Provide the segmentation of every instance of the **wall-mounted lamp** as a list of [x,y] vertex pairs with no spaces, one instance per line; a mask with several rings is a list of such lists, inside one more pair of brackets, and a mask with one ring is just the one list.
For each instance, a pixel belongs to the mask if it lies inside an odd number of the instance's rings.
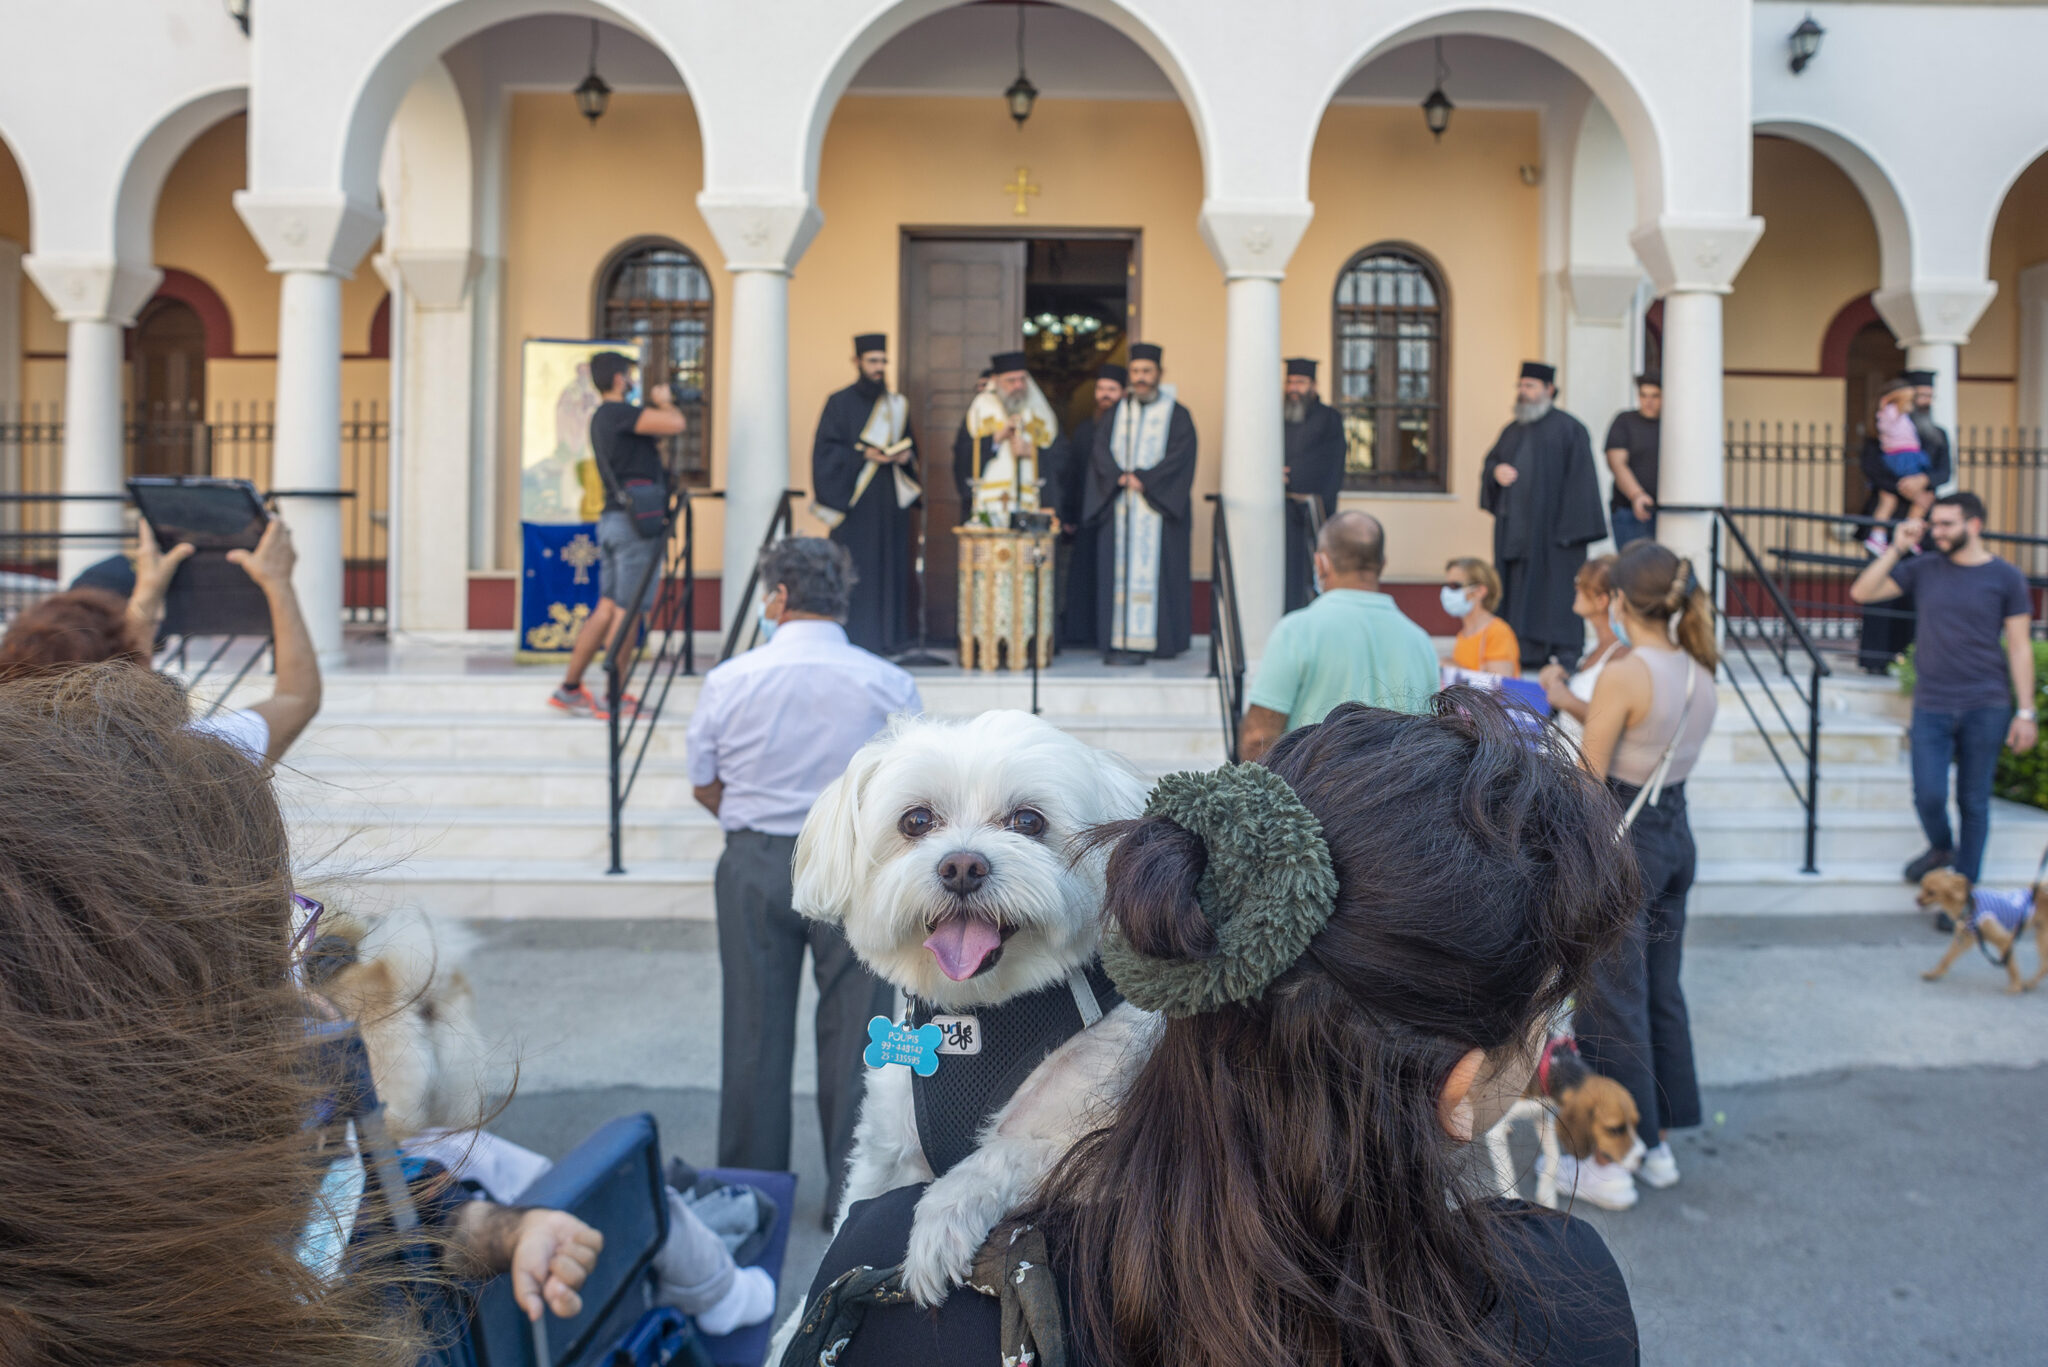
[[1025,32],[1026,12],[1023,3],[1017,6],[1017,41],[1018,73],[1016,79],[1003,93],[1010,114],[1020,130],[1031,114],[1039,91],[1029,80],[1025,70]]
[[599,35],[599,21],[593,19],[588,75],[575,89],[574,94],[578,109],[593,125],[606,111],[612,88],[597,74],[596,63]]
[[231,18],[236,22],[244,36],[249,36],[251,29],[251,16],[252,0],[225,0],[225,7]]
[[1824,30],[1809,12],[1789,37],[1790,56],[1790,69],[1795,75],[1801,73],[1817,54],[1824,34]]
[[1427,126],[1438,141],[1446,130],[1455,106],[1443,91],[1443,83],[1449,73],[1443,58],[1441,37],[1435,40],[1435,86],[1422,104]]

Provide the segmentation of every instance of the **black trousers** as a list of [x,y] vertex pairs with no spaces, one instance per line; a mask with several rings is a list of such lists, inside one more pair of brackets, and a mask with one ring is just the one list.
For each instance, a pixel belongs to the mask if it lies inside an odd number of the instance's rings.
[[[1621,1083],[1633,1095],[1640,1112],[1639,1134],[1651,1148],[1658,1144],[1661,1130],[1697,1126],[1702,1118],[1687,1007],[1680,982],[1686,899],[1695,876],[1696,853],[1682,784],[1666,787],[1659,803],[1642,808],[1629,834],[1643,872],[1647,901],[1623,946],[1595,966],[1592,983],[1575,1009],[1574,1028],[1582,1056],[1590,1068]],[[1633,800],[1638,789],[1615,781],[1609,785],[1623,807]]]
[[828,1175],[826,1211],[836,1211],[865,1082],[862,1060],[870,1018],[891,1011],[892,991],[860,965],[838,928],[800,916],[792,907],[791,862],[796,838],[745,830],[728,833],[714,879],[722,983],[722,1055],[718,1162],[722,1166],[786,1171],[790,1165],[793,1108],[791,1092],[800,979],[806,948],[810,950],[819,998],[816,1020],[818,1110]]

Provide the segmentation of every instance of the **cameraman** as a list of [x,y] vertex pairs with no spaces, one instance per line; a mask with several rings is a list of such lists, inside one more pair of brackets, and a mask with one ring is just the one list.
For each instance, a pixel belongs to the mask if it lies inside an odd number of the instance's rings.
[[[590,661],[627,617],[637,619],[647,606],[646,595],[629,604],[644,579],[651,590],[655,577],[648,571],[664,550],[665,537],[643,537],[637,529],[625,491],[629,484],[651,483],[667,494],[671,485],[658,440],[683,433],[686,423],[666,385],[655,385],[649,393],[650,407],[636,405],[636,363],[618,352],[601,352],[590,359],[590,378],[604,400],[589,421],[593,454],[606,495],[599,525],[601,597],[575,638],[564,680],[548,699],[551,706],[572,715],[608,719],[607,705],[592,695],[582,680]],[[631,655],[630,634],[623,654]]]

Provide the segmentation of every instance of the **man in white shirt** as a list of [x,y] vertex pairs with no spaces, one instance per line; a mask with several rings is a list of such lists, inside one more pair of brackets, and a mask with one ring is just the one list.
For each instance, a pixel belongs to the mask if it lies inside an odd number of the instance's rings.
[[837,929],[802,917],[792,908],[791,863],[797,835],[816,797],[895,713],[921,713],[921,700],[909,673],[849,642],[844,627],[855,574],[845,548],[825,539],[789,537],[769,548],[761,558],[763,644],[716,667],[707,676],[688,730],[688,762],[695,798],[716,815],[727,837],[714,882],[722,977],[722,1063],[718,1161],[721,1166],[776,1170],[789,1167],[797,996],[805,948],[810,949],[819,997],[816,1021],[819,1115],[827,1163],[826,1228],[836,1210],[862,1093],[861,1058],[871,1017],[891,1011],[891,991],[861,966]]

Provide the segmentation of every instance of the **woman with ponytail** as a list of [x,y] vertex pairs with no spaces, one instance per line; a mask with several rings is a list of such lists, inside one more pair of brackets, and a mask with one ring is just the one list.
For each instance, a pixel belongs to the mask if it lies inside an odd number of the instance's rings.
[[[1696,855],[1683,788],[1716,718],[1716,654],[1712,605],[1688,562],[1656,542],[1641,540],[1623,549],[1611,569],[1613,627],[1629,652],[1601,672],[1585,725],[1584,762],[1632,816],[1626,833],[1643,871],[1648,900],[1628,945],[1596,970],[1596,989],[1577,1008],[1576,1031],[1587,1065],[1627,1086],[1637,1102],[1645,1154],[1639,1175],[1653,1187],[1668,1187],[1679,1179],[1666,1132],[1700,1124],[1701,1114],[1687,1009],[1680,982],[1686,900],[1695,875]],[[1634,1205],[1634,1180],[1617,1166],[1596,1164],[1588,1170],[1560,1171],[1560,1187],[1569,1191],[1575,1176],[1581,1198],[1618,1209]]]
[[1281,739],[1262,761],[1161,779],[1140,820],[1110,828],[1102,963],[1128,1002],[1159,1017],[1153,1048],[1024,1210],[993,1232],[967,1280],[933,1314],[908,1301],[898,1279],[919,1187],[853,1205],[824,1261],[787,1363],[888,1367],[1031,1361],[1082,1367],[1235,1367],[1270,1363],[1428,1367],[1626,1367],[1640,1361],[1627,1288],[1603,1243],[1586,1222],[1496,1196],[1475,1144],[1525,1090],[1553,1018],[1627,932],[1643,896],[1633,859],[1615,856],[1618,807],[1555,736],[1529,737],[1488,694],[1456,687],[1438,695],[1433,716],[1410,716],[1349,703]]

